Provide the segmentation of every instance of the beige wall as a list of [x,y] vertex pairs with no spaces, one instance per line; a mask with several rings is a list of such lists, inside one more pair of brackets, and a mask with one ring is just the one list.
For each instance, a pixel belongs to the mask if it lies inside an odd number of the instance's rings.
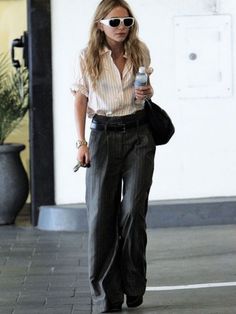
[[2,52],[10,49],[10,45],[12,40],[13,39],[20,36],[24,30],[26,30],[27,25],[26,10],[26,0],[14,0],[8,1],[0,0],[0,52]]
[[[27,30],[27,17],[26,0],[14,0],[8,1],[0,0],[0,53],[4,52],[9,52],[10,57],[10,52],[11,44],[12,40],[16,38],[20,38],[23,32]],[[28,114],[22,121],[21,123],[6,140],[6,142],[15,142],[22,143],[26,145],[26,149],[21,154],[24,165],[27,171],[29,167],[29,152],[28,137],[29,139],[28,130]],[[16,58],[21,59],[22,57],[22,49],[16,49]]]

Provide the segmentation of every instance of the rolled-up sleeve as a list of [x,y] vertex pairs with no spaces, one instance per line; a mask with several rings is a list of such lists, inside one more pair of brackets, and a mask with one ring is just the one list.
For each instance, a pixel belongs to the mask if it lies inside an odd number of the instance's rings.
[[88,78],[86,77],[85,64],[85,51],[83,50],[77,55],[75,59],[73,72],[74,72],[73,76],[73,80],[70,88],[72,93],[74,94],[77,92],[84,94],[87,98],[89,94],[88,82]]

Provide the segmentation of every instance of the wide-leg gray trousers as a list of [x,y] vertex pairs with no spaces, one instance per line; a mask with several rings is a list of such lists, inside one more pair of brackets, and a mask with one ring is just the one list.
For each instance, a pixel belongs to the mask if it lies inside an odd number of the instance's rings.
[[[155,144],[147,124],[141,125],[124,131],[91,130],[89,145],[91,160],[91,167],[87,169],[86,178],[86,200],[88,211],[89,239],[89,275],[93,306],[99,312],[107,309],[109,304],[123,303],[125,294],[131,296],[143,295],[146,287],[146,219],[148,196],[151,185],[154,166]],[[110,117],[94,116],[101,123],[122,123],[122,117]],[[139,112],[134,118],[145,114]]]

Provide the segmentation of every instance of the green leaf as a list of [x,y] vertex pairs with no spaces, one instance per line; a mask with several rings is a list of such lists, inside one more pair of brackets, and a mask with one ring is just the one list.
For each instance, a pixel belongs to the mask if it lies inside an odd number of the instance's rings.
[[25,115],[29,107],[29,82],[28,71],[26,68],[22,68],[12,71],[9,70],[9,66],[10,64],[9,59],[6,54],[0,54],[0,145],[3,144],[8,135],[16,128]]

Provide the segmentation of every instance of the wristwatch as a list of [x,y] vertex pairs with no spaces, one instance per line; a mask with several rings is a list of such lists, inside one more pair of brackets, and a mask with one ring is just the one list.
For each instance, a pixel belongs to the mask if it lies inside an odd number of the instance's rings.
[[78,149],[82,146],[87,146],[87,144],[88,144],[86,140],[77,140],[76,143],[76,148]]

